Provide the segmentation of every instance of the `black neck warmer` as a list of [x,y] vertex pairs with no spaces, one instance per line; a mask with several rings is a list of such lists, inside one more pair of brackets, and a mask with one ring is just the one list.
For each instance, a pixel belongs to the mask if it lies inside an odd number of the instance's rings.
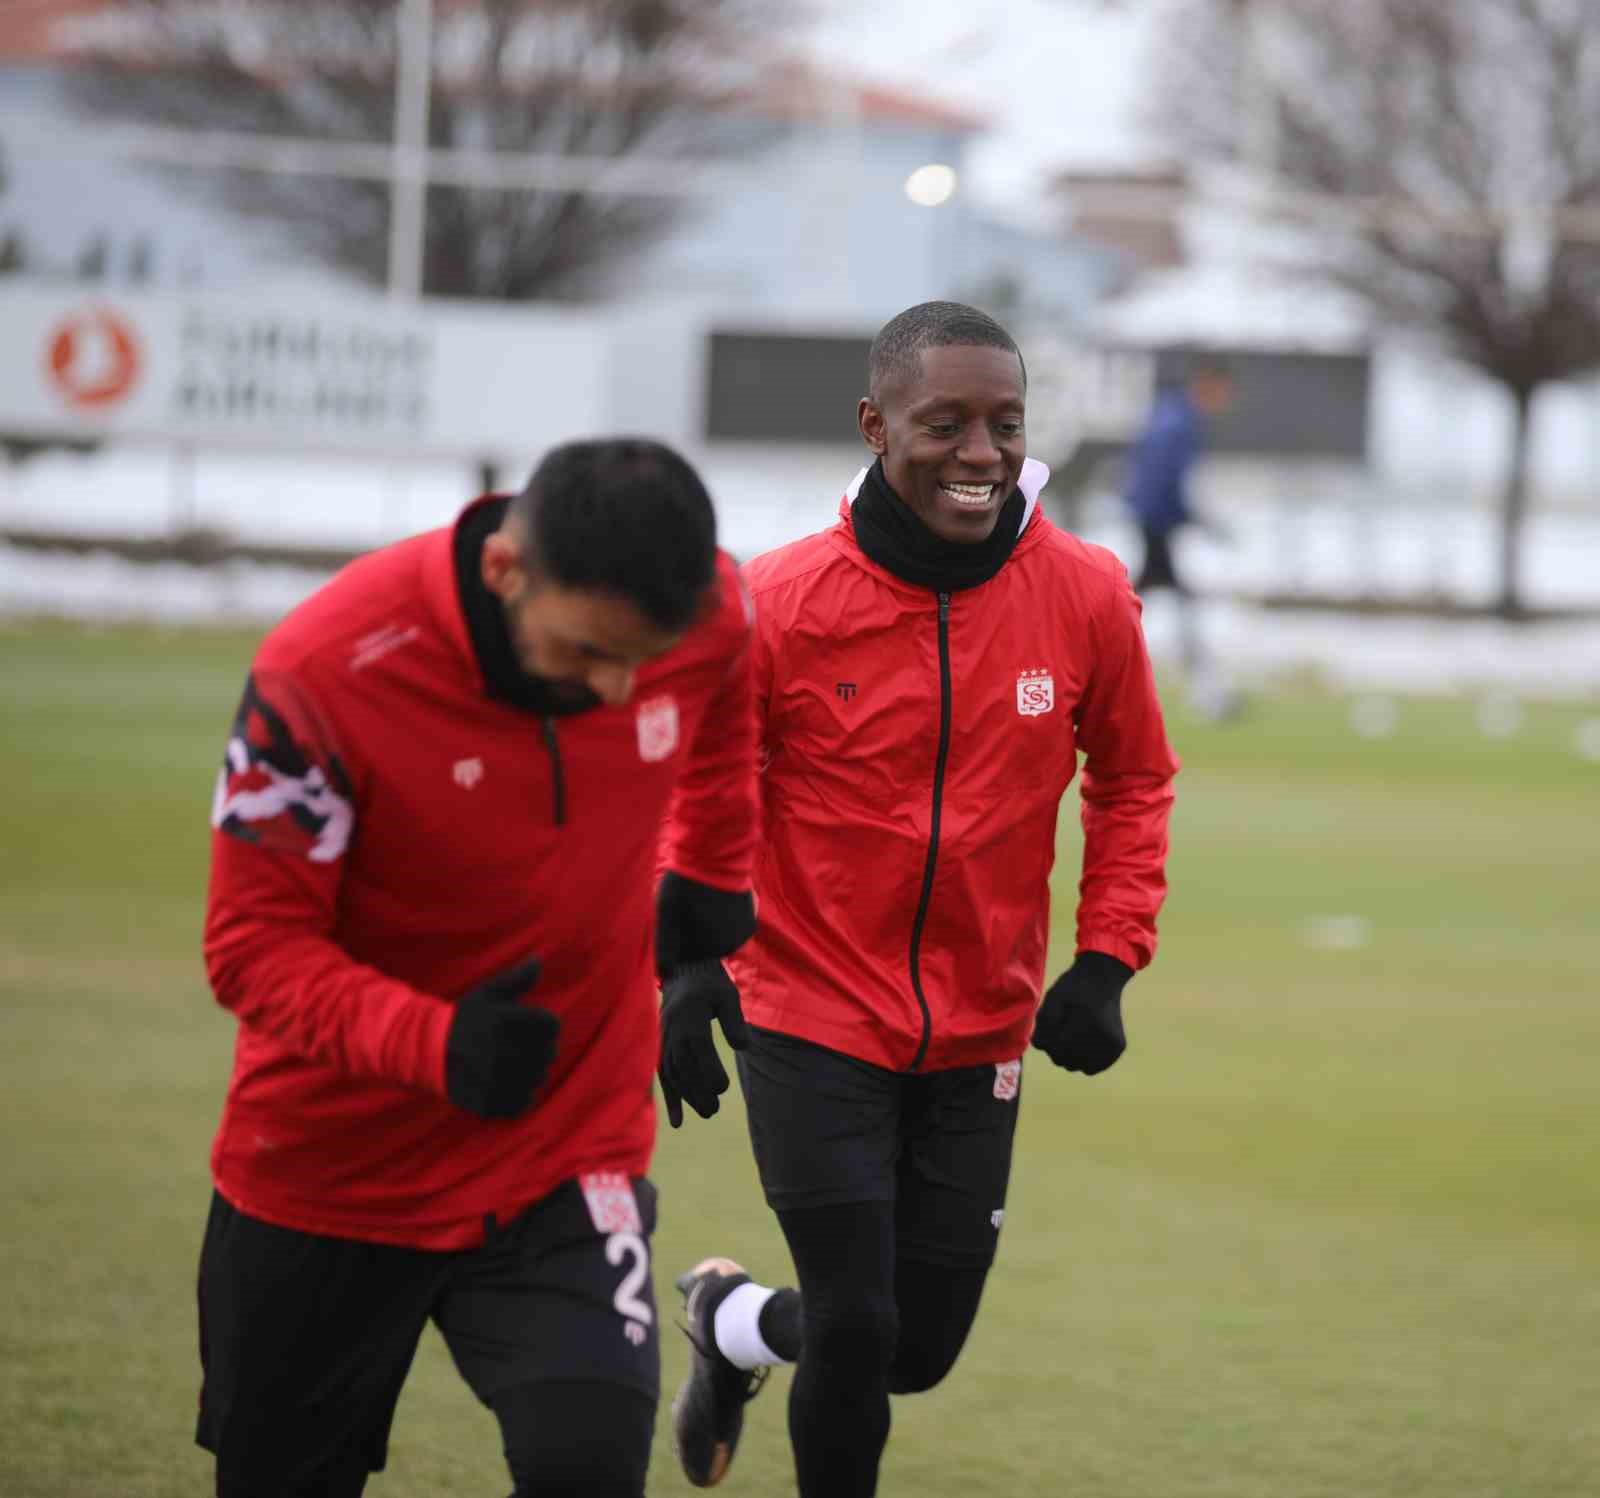
[[471,643],[490,697],[520,709],[547,717],[564,716],[598,707],[600,699],[580,685],[546,680],[523,671],[513,649],[502,603],[482,582],[480,560],[486,538],[500,527],[510,500],[500,499],[482,504],[458,525],[454,538],[454,558],[457,587]]
[[883,475],[881,458],[870,467],[850,512],[857,542],[870,559],[903,581],[939,592],[951,592],[978,586],[996,575],[1009,557],[1019,538],[1027,501],[1019,488],[1003,503],[996,525],[987,539],[974,543],[953,542],[937,536],[892,490]]

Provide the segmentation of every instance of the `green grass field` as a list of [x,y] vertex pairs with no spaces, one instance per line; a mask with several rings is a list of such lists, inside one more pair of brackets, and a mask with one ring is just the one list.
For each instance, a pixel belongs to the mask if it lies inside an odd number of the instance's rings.
[[[1030,1061],[1007,1226],[983,1314],[954,1376],[934,1393],[898,1402],[881,1491],[890,1495],[1061,1494],[1083,1498],[1591,1498],[1600,1488],[1600,769],[1571,751],[1578,707],[1533,706],[1517,738],[1484,740],[1466,702],[1406,702],[1396,736],[1373,743],[1351,734],[1341,702],[1311,693],[1268,701],[1227,729],[1174,715],[1173,734],[1183,757],[1162,959],[1129,990],[1130,1055],[1093,1083]],[[233,1024],[208,998],[197,949],[211,779],[252,642],[246,634],[0,624],[0,1097],[5,1307],[0,1317],[0,1493],[6,1498],[172,1498],[209,1492],[209,1467],[190,1443],[197,1378],[192,1277],[208,1190],[206,1155],[226,1075]],[[658,1289],[702,1252],[732,1252],[765,1278],[786,1275],[781,1240],[759,1197],[739,1115],[662,1134]],[[407,1391],[378,1498],[486,1498],[506,1491],[496,1434],[430,1333]],[[727,1493],[790,1493],[782,1373],[757,1403]],[[1077,850],[1076,818],[1064,816],[1057,930],[1065,951]],[[662,1430],[650,1491],[686,1493]],[[1368,922],[1365,945],[1308,943],[1307,933],[1360,931],[1341,916]],[[681,1337],[664,1340],[668,1392],[685,1367]]]

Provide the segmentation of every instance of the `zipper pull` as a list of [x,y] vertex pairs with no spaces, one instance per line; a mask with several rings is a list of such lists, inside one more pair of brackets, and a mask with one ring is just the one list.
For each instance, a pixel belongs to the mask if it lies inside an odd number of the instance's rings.
[[947,622],[950,616],[951,595],[947,592],[938,593],[939,612],[938,616],[941,623]]

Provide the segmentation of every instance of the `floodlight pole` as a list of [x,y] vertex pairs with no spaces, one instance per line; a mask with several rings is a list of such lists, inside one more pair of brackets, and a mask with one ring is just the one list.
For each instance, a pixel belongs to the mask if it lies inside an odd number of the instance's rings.
[[421,297],[426,227],[426,209],[433,17],[433,0],[400,0],[396,23],[395,113],[391,162],[387,292],[391,300],[414,301]]

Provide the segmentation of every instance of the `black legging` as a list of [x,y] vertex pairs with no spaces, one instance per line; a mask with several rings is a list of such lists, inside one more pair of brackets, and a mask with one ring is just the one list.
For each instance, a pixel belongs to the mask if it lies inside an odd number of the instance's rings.
[[778,1213],[796,1267],[801,1297],[802,1344],[790,1395],[789,1420],[801,1498],[868,1498],[876,1492],[878,1465],[890,1426],[889,1395],[919,1392],[935,1386],[951,1369],[974,1322],[988,1266],[953,1267],[905,1257],[897,1253],[893,1204],[886,1201],[788,1210]]

